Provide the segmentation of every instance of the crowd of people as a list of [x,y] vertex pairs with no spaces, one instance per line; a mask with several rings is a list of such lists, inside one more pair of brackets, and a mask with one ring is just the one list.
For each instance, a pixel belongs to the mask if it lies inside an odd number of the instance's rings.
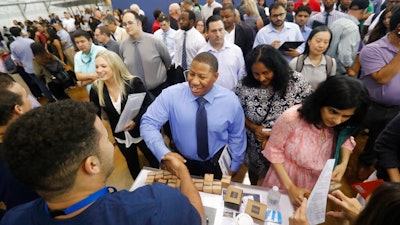
[[[368,141],[359,158],[358,179],[365,180],[376,167],[378,178],[394,182],[400,182],[399,136],[400,90],[400,9],[398,0],[375,1],[363,0],[342,1],[330,0],[266,1],[242,0],[236,8],[232,0],[209,0],[203,5],[191,0],[169,5],[169,11],[153,10],[154,22],[151,26],[146,15],[138,4],[131,4],[130,9],[107,11],[86,9],[74,16],[65,11],[63,19],[52,13],[48,19],[20,22],[15,20],[10,28],[4,27],[1,37],[0,92],[0,198],[10,210],[0,224],[34,224],[39,221],[52,224],[60,218],[75,224],[106,224],[110,223],[157,224],[161,221],[167,224],[200,224],[205,221],[200,198],[189,175],[203,176],[212,172],[215,178],[221,178],[223,171],[218,162],[222,153],[228,151],[232,161],[226,170],[234,178],[242,164],[247,167],[251,184],[269,188],[277,186],[288,195],[293,206],[299,207],[290,220],[290,224],[308,224],[305,209],[308,196],[327,160],[334,157],[336,161],[331,181],[340,183],[346,171],[351,153],[355,146],[355,137],[361,132],[368,132]],[[146,186],[130,193],[104,186],[113,168],[113,147],[100,119],[109,120],[116,143],[126,160],[131,176],[135,179],[140,171],[137,148],[141,150],[153,168],[163,167],[181,179],[181,192],[159,185]],[[385,197],[399,189],[397,184],[388,183],[378,189],[362,212],[358,206],[351,207],[342,202],[353,200],[336,191],[328,198],[341,206],[346,215],[331,211],[328,215],[347,218],[358,224],[372,224],[376,221],[387,221],[378,212],[371,215],[380,219],[367,222],[366,218]],[[137,114],[118,131],[116,126],[132,97],[143,92],[143,101],[137,104]],[[70,100],[66,90],[76,85],[86,88],[91,104]],[[12,79],[11,72],[20,74],[33,96]],[[45,95],[49,103],[39,108],[35,100]],[[380,208],[391,210],[392,205],[382,203]],[[393,197],[394,204],[399,204],[400,199]],[[169,138],[169,145],[165,144],[164,135]]]

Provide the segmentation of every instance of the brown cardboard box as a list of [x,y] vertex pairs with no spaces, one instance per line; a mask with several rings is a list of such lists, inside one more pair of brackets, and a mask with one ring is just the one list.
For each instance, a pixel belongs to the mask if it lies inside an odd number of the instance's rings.
[[242,201],[243,191],[242,189],[231,186],[229,186],[226,193],[224,200],[224,206],[235,210],[239,210],[240,206]]
[[247,206],[246,205],[245,213],[246,213],[255,218],[262,220],[266,219],[265,218],[266,213],[267,209],[267,205],[261,203],[253,200],[248,199]]

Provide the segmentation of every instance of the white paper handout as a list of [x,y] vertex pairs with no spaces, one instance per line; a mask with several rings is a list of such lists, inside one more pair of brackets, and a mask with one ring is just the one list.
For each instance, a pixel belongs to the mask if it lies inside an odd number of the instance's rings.
[[142,92],[144,93],[137,93],[128,95],[127,103],[126,104],[124,109],[121,114],[118,122],[116,126],[115,131],[116,133],[121,132],[124,130],[125,125],[135,117],[138,113],[139,112],[146,94],[146,92]]
[[225,145],[225,146],[222,152],[218,161],[222,174],[229,175],[229,171],[231,163],[231,157],[229,153],[229,150],[228,145]]
[[306,211],[308,220],[309,220],[309,224],[314,225],[323,223],[325,220],[328,191],[329,192],[331,178],[334,165],[335,159],[329,159],[326,163],[313,189],[308,199],[307,207]]

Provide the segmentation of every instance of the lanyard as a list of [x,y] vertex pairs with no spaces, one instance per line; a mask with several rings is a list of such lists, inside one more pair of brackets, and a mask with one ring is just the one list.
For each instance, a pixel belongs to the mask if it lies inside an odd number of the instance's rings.
[[71,214],[87,206],[106,194],[109,193],[109,189],[112,189],[114,193],[115,191],[116,193],[116,189],[115,187],[107,186],[92,194],[80,201],[65,209],[57,210],[50,210],[47,205],[47,204],[44,205],[44,209],[47,215],[51,216],[53,218],[62,215],[66,215]]

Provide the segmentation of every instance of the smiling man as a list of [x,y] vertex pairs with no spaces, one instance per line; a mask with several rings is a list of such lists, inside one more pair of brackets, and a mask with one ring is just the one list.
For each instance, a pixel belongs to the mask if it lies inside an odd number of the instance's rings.
[[[158,160],[170,155],[178,157],[183,161],[186,161],[190,174],[202,176],[206,173],[213,173],[215,178],[221,178],[222,174],[221,170],[218,164],[218,160],[224,146],[228,145],[232,161],[229,172],[232,176],[237,172],[243,160],[246,146],[246,139],[244,125],[244,113],[242,108],[236,95],[227,89],[220,86],[215,83],[218,78],[218,62],[216,58],[212,53],[204,52],[199,54],[195,57],[187,74],[187,82],[178,84],[165,89],[148,108],[141,121],[140,131],[143,138]],[[178,153],[172,152],[165,146],[160,129],[164,123],[169,120],[172,134]]]

